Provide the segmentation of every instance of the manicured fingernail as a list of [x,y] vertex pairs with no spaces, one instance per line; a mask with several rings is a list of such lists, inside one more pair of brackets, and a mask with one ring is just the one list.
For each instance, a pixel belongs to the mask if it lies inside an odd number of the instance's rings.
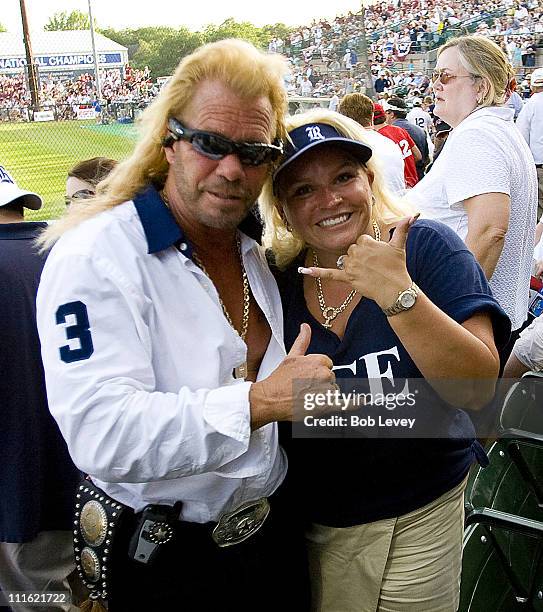
[[311,268],[302,267],[298,267],[298,273],[308,275],[310,275],[312,271]]

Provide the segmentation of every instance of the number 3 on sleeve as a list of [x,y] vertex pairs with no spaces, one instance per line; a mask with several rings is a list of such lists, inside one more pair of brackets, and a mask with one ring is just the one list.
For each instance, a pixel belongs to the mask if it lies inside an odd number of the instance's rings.
[[75,315],[75,324],[65,326],[66,336],[68,340],[75,339],[79,339],[80,348],[70,348],[69,344],[59,348],[60,357],[63,362],[68,363],[88,359],[94,351],[86,305],[80,301],[75,301],[61,305],[56,312],[56,325],[66,324],[67,315]]

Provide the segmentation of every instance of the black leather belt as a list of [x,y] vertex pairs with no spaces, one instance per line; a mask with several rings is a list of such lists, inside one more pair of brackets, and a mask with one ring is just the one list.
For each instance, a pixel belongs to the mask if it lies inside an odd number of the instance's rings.
[[[197,523],[182,521],[169,521],[167,526],[163,520],[157,521],[153,515],[153,509],[161,506],[149,506],[142,512],[135,514],[138,524],[133,544],[137,548],[136,540],[149,541],[148,533],[155,529],[155,523],[162,528],[170,527],[172,531],[164,541],[169,541],[173,535],[173,529],[189,530],[195,534],[204,534],[209,537],[220,547],[228,547],[242,542],[254,535],[262,526],[266,520],[270,511],[270,504],[267,498],[262,498],[254,501],[246,502],[231,512],[223,514],[217,522]],[[141,560],[137,554],[133,555],[128,554],[136,560]]]

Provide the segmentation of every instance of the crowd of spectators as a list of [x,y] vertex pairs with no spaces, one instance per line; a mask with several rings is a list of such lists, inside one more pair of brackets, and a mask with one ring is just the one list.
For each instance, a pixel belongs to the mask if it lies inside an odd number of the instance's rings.
[[[398,94],[411,98],[423,98],[428,92],[429,78],[423,71],[414,71],[406,60],[410,52],[423,53],[444,41],[446,37],[470,29],[496,40],[506,52],[517,73],[520,95],[529,94],[528,76],[536,65],[537,48],[543,46],[543,0],[399,0],[386,0],[365,8],[364,18],[372,80],[370,85],[356,51],[360,48],[362,22],[360,13],[349,13],[331,20],[316,20],[310,25],[295,29],[285,40],[277,36],[271,38],[267,50],[284,54],[290,61],[292,72],[286,78],[286,85],[290,95],[333,98],[355,92],[365,93],[372,89],[379,97]],[[110,103],[134,103],[144,106],[158,93],[160,87],[154,84],[148,68],[140,71],[127,66],[124,70],[103,70],[101,76],[102,103],[107,108]],[[73,78],[56,78],[52,75],[40,75],[40,101],[43,106],[64,106],[68,108],[96,102],[96,88],[93,74],[85,73]],[[30,97],[23,75],[0,77],[0,111],[30,106]]]
[[[537,47],[543,45],[543,0],[528,0],[523,3],[512,0],[470,0],[466,2],[439,0],[391,0],[375,4],[365,9],[364,21],[368,45],[368,55],[372,68],[373,83],[384,80],[386,85],[376,84],[376,93],[387,93],[390,88],[403,87],[415,90],[422,89],[418,95],[424,94],[425,86],[413,81],[424,80],[422,72],[404,71],[405,59],[409,53],[422,53],[438,45],[451,35],[471,30],[493,38],[502,46],[522,78],[528,74],[525,70],[535,66]],[[288,40],[272,38],[268,49],[286,54],[293,66],[293,74],[287,83],[290,93],[305,96],[330,96],[358,91],[365,93],[368,85],[355,50],[360,47],[361,27],[361,14],[350,13],[330,21],[320,20],[306,27],[294,31]]]
[[[40,74],[39,89],[40,107],[47,108],[57,107],[63,110],[62,115],[66,117],[66,111],[73,112],[74,107],[95,104],[97,96],[94,74],[84,73],[72,78],[68,78],[51,74]],[[153,83],[148,67],[143,70],[134,69],[127,65],[123,71],[119,69],[100,70],[100,77],[102,100],[106,107],[112,103],[146,103],[156,96],[159,90],[158,86]],[[0,75],[0,110],[11,111],[30,106],[31,102],[31,96],[26,84],[25,74],[13,75]],[[11,117],[15,116],[10,112]]]

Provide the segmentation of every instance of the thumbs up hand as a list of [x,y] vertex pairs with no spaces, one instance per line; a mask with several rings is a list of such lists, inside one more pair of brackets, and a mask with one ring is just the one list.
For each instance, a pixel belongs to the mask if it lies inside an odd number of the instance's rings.
[[267,378],[253,384],[249,392],[252,429],[256,429],[270,422],[285,420],[289,421],[301,419],[304,411],[299,408],[303,405],[303,399],[306,393],[324,392],[327,388],[335,390],[335,376],[332,371],[333,363],[328,356],[321,354],[305,354],[311,342],[311,327],[305,323],[301,325],[299,334],[286,357],[281,363]]
[[300,326],[300,331],[289,352],[287,356],[288,357],[304,356],[310,344],[312,335],[311,328],[308,324],[305,323]]
[[409,230],[419,216],[403,218],[396,224],[393,235],[389,242],[381,242],[366,234],[362,234],[355,244],[351,245],[343,259],[343,270],[312,267],[299,269],[300,273],[323,279],[330,279],[344,282],[349,284],[363,296],[373,300],[382,308],[386,308],[393,304],[399,293],[411,285],[411,279],[407,270],[405,249]]

